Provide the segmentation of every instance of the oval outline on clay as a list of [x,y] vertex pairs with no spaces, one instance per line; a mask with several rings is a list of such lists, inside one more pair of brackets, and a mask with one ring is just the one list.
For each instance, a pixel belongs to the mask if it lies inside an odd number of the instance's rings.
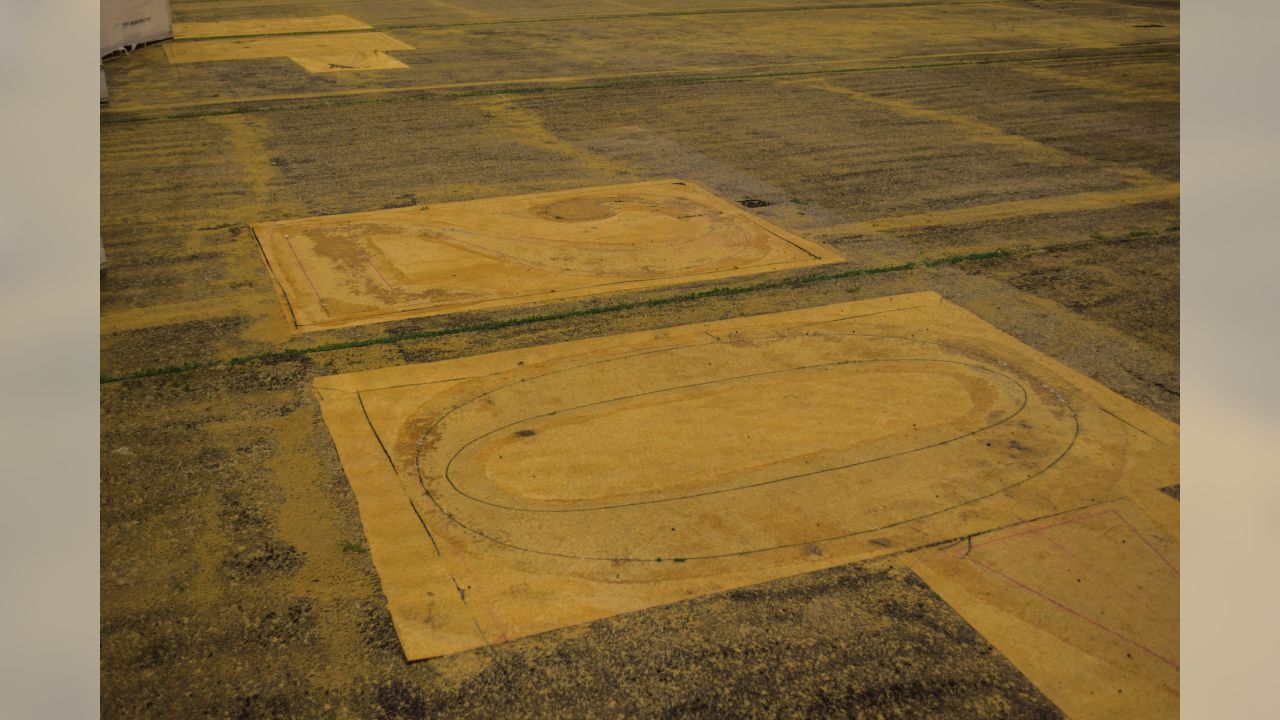
[[[930,518],[981,502],[1025,484],[1045,473],[1064,459],[1074,447],[1081,430],[1079,416],[1066,398],[1053,392],[1054,397],[1069,414],[1072,427],[1070,438],[1063,449],[1046,464],[1015,481],[1004,484],[990,491],[945,507],[872,527],[866,527],[823,537],[759,547],[749,547],[735,551],[683,556],[681,561],[713,560],[747,556],[774,551],[840,541],[861,535],[880,532]],[[487,541],[509,549],[562,560],[640,563],[662,563],[662,558],[598,555],[577,555],[525,546],[497,537],[465,522],[443,505],[427,486],[421,465],[422,439],[420,438],[413,464],[417,483],[430,503],[455,525]],[[427,429],[427,433],[455,411],[494,392],[524,381],[601,364],[629,359],[653,353],[724,343],[727,339],[717,338],[710,342],[692,343],[631,353],[627,355],[598,360],[555,370],[490,389],[454,406],[445,412]],[[822,336],[872,338],[944,347],[941,343],[912,337],[842,332],[786,333],[754,337],[758,340]],[[1025,394],[1026,386],[1015,380]]]
[[[1027,406],[1028,398],[1025,388],[1015,380],[1004,374],[975,364],[939,359],[904,358],[848,360],[799,366],[660,389],[623,398],[612,398],[563,410],[556,410],[527,417],[496,428],[467,442],[457,449],[445,464],[443,478],[453,490],[464,498],[503,510],[540,513],[561,512],[591,512],[680,501],[785,482],[878,462],[892,458],[937,447],[970,437],[1005,423],[1018,416]],[[1014,411],[983,426],[940,441],[858,461],[760,481],[673,496],[584,507],[552,508],[523,507],[495,502],[469,493],[455,483],[450,471],[454,462],[466,449],[492,435],[517,425],[526,424],[551,416],[628,400],[753,378],[821,368],[882,363],[897,363],[913,362],[957,365],[1000,377],[1012,384],[1021,394],[1021,400]],[[472,403],[467,402],[457,408],[461,409]]]

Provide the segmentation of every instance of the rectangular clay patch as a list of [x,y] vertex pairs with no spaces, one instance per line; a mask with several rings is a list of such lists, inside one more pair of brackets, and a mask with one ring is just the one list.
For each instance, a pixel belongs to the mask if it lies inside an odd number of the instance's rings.
[[384,33],[372,32],[343,33],[269,37],[256,37],[209,39],[169,44],[164,46],[169,61],[175,64],[263,59],[282,57],[290,59],[310,73],[327,73],[348,71],[407,68],[404,63],[387,54],[389,50],[412,50],[412,47]]
[[321,408],[352,487],[397,632],[409,660],[443,655],[819,568],[940,544],[1134,496],[1173,503],[1157,490],[1177,479],[1178,427],[1017,341],[933,293],[918,293],[316,379]]
[[692,183],[678,180],[657,181],[457,202],[257,224],[253,227],[296,330],[304,331],[407,318],[519,305],[828,264],[842,259],[831,249],[783,230]]

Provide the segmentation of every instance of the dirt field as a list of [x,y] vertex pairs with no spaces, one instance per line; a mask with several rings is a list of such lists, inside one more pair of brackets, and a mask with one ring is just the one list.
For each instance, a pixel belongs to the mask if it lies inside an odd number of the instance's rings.
[[[161,44],[106,62],[111,101],[101,110],[102,236],[108,261],[102,281],[102,708],[105,717],[367,717],[644,716],[1059,717],[1056,705],[911,571],[891,560],[833,568],[434,660],[406,664],[388,615],[350,491],[310,383],[319,376],[931,289],[1020,340],[1171,420],[1178,420],[1178,5],[1160,0],[771,2],[765,0],[480,2],[173,0],[178,23],[347,14],[414,49],[391,52],[407,68],[313,73],[286,57],[171,64]],[[628,292],[587,299],[294,334],[250,228],[252,223],[675,177],[692,180],[787,230],[837,249],[848,261],[823,268]]]

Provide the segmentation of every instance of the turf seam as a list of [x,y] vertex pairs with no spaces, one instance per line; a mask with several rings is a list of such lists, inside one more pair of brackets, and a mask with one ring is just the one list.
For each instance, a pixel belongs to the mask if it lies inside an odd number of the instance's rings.
[[499,329],[701,300],[710,297],[730,296],[768,290],[800,287],[816,283],[865,276],[901,272],[921,268],[932,268],[971,262],[1050,253],[1103,244],[1114,244],[1155,239],[1177,231],[1160,232],[1132,231],[1122,236],[1070,243],[1053,244],[1017,251],[1002,248],[993,250],[951,255],[901,264],[868,268],[857,268],[825,273],[812,273],[778,280],[747,285],[723,286],[662,297],[474,323],[450,327],[393,334],[356,340],[334,342],[298,348],[290,348],[234,357],[229,359],[187,363],[146,369],[116,376],[104,376],[99,379],[102,385],[221,367],[227,368],[250,363],[279,361],[318,353],[385,345],[393,345],[403,342]]
[[243,105],[205,110],[196,110],[149,116],[131,111],[103,112],[100,116],[100,124],[114,124],[178,120],[258,113],[313,110],[382,103],[405,102],[417,100],[446,100],[503,95],[525,95],[545,93],[568,93],[617,89],[736,82],[794,77],[919,70],[1000,64],[1029,63],[1095,57],[1107,58],[1177,54],[1177,48],[1165,51],[1115,52],[1092,55],[1069,54],[1045,55],[1029,58],[989,58],[973,60],[912,64],[713,75],[636,76],[608,82],[556,85],[537,85],[480,89],[406,89],[389,88],[375,94],[335,95],[326,100],[316,102],[280,100],[263,100],[275,104],[255,106]]
[[947,2],[943,0],[908,0],[899,2],[857,3],[785,7],[781,6],[752,8],[710,8],[699,10],[679,10],[533,18],[514,18],[451,23],[396,24],[358,28],[260,33],[173,38],[172,42],[183,43],[200,41],[379,32],[422,29],[427,30],[526,24],[592,22],[607,20],[619,20],[717,15],[782,13],[831,10],[870,10],[942,5],[954,6],[1008,4],[1027,4],[1033,0],[971,0],[960,2]]

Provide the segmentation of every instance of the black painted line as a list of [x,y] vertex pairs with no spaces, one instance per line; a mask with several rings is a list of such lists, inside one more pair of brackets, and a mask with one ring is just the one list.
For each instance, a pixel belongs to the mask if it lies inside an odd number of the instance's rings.
[[398,469],[395,463],[380,436],[376,428],[369,417],[363,400],[361,391],[357,390],[355,393],[357,399],[363,416],[380,448],[394,471],[398,476]]
[[418,510],[411,497],[405,495],[412,510],[419,521],[424,531],[427,535],[438,557],[442,556],[440,549],[424,518]]

